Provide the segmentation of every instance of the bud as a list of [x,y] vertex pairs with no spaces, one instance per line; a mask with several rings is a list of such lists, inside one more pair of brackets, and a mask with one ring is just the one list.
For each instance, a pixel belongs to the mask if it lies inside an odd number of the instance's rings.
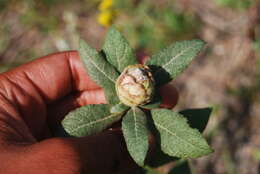
[[150,102],[153,96],[154,92],[154,80],[152,76],[152,74],[150,70],[147,66],[141,64],[137,64],[135,65],[131,65],[125,68],[124,70],[118,78],[116,82],[116,88],[117,94],[121,102],[129,106],[137,106],[146,104]]

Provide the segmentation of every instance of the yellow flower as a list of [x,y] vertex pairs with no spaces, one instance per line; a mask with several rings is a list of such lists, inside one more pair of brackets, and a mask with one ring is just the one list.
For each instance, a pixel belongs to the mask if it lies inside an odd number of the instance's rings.
[[113,19],[115,16],[115,12],[112,10],[105,10],[107,11],[103,11],[99,14],[98,18],[98,22],[102,25],[106,27],[108,27],[112,24],[113,20]]
[[113,4],[113,0],[102,0],[102,1],[99,6],[100,7],[98,7],[100,11],[103,11],[111,8]]

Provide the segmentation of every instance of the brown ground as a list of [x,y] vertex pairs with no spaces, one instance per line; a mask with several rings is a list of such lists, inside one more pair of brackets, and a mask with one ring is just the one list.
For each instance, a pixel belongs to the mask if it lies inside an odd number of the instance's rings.
[[193,9],[201,18],[204,23],[204,26],[200,34],[203,39],[209,43],[208,51],[202,56],[200,60],[181,77],[176,82],[181,94],[183,106],[192,106],[197,107],[206,105],[210,103],[218,105],[219,109],[215,113],[211,119],[206,131],[208,135],[212,133],[211,144],[216,151],[213,155],[192,161],[196,168],[197,173],[204,173],[221,174],[228,173],[251,174],[256,174],[260,172],[259,163],[254,157],[255,150],[260,147],[260,122],[259,83],[259,75],[257,78],[257,71],[259,74],[259,66],[256,68],[256,62],[257,56],[252,47],[252,43],[259,33],[256,27],[260,21],[259,15],[260,9],[255,7],[243,13],[237,13],[228,9],[221,9],[217,8],[207,0],[187,0],[188,8]]

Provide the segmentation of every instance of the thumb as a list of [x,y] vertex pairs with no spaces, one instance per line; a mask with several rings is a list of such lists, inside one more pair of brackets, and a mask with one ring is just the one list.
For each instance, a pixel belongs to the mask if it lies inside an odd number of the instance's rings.
[[90,104],[102,104],[106,103],[104,92],[102,89],[97,89],[95,90],[90,90],[81,92],[76,94],[72,94],[56,102],[49,106],[48,107],[48,123],[51,128],[56,128],[60,123],[66,114],[67,114],[71,111],[79,107]]

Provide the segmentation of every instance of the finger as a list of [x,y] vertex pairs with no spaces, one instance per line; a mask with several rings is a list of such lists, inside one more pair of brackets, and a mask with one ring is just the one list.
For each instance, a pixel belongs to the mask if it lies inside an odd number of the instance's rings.
[[[14,69],[1,75],[1,79],[2,83],[6,83],[5,86],[11,86],[15,84],[25,91],[28,92],[28,96],[32,96],[35,98],[39,97],[39,95],[43,98],[45,102],[49,103],[57,100],[65,96],[73,91],[80,91],[97,89],[101,88],[93,82],[87,74],[79,57],[79,54],[75,51],[69,51],[65,52],[53,54],[43,57]],[[8,80],[12,82],[12,84],[8,83]]]
[[106,103],[104,92],[104,91],[100,89],[98,89],[94,90],[86,91],[74,94],[72,94],[52,104],[48,107],[48,115],[47,119],[49,126],[51,126],[53,128],[57,127],[66,114],[68,114],[70,111],[75,109],[81,106],[84,106],[90,104],[102,104]]
[[160,87],[159,91],[162,98],[162,105],[161,103],[160,107],[165,108],[171,109],[172,108],[177,104],[178,98],[178,92],[176,88],[170,83],[165,85],[164,85],[161,87]]
[[[87,74],[80,60],[78,53],[75,50],[66,52],[49,55],[26,64],[0,75],[0,95],[5,97],[5,99],[11,103],[9,108],[0,108],[3,110],[16,110],[15,114],[20,116],[34,136],[39,140],[45,136],[46,119],[50,119],[46,117],[46,104],[51,104],[73,92],[80,92],[88,90],[100,89],[100,87],[93,82]],[[100,99],[103,103],[103,98],[96,98],[92,97],[91,99]]]

